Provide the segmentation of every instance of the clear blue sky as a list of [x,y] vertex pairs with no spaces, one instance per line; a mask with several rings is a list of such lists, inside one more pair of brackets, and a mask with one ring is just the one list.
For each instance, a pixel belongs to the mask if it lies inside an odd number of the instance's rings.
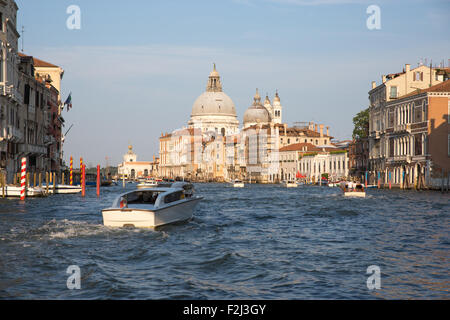
[[[109,158],[109,165],[118,165],[131,142],[139,160],[150,160],[158,151],[158,138],[161,133],[187,125],[194,100],[204,91],[214,61],[222,78],[224,91],[234,100],[240,122],[251,102],[256,88],[271,98],[278,89],[284,109],[283,120],[289,124],[298,121],[313,121],[330,126],[330,134],[339,139],[351,138],[353,116],[368,105],[367,95],[372,80],[380,82],[382,74],[402,71],[406,62],[415,68],[422,57],[437,63],[444,60],[446,67],[450,56],[450,1],[444,0],[252,0],[156,1],[132,0],[128,1],[94,0],[16,0],[18,7],[18,31],[24,26],[24,52],[63,67],[65,71],[62,87],[63,100],[72,91],[73,109],[63,114],[66,120],[66,129],[73,124],[64,144],[65,158],[83,156],[88,165],[105,164],[105,157]],[[67,6],[77,4],[81,10],[81,30],[70,30],[66,28]],[[368,30],[366,8],[373,3],[381,8],[381,30]]]

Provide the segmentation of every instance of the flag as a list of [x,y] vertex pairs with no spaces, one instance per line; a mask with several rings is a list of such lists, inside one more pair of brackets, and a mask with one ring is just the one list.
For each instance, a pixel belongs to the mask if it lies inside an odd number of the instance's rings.
[[72,109],[72,105],[71,92],[64,103],[64,106],[67,105],[67,110],[68,112],[71,107]]

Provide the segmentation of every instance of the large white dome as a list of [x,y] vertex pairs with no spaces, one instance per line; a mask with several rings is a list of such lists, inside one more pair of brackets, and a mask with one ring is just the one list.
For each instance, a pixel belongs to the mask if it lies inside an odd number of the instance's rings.
[[235,106],[233,102],[230,97],[220,90],[219,92],[205,92],[200,95],[195,101],[193,105],[192,110],[191,116],[198,116],[219,115],[236,117],[236,113]]

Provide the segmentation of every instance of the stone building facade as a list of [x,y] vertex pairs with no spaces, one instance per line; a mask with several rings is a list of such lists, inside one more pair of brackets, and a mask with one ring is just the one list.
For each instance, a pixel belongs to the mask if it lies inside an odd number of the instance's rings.
[[[6,174],[8,184],[13,182],[15,174],[20,171],[20,162],[22,157],[27,157],[27,172],[59,171],[62,163],[62,150],[61,131],[64,121],[60,113],[60,84],[63,72],[59,67],[25,54],[18,52],[18,44],[19,34],[16,29],[16,21],[18,8],[14,0],[2,0],[0,4],[0,170]],[[51,66],[52,71],[48,73],[44,70],[36,71],[42,65]]]

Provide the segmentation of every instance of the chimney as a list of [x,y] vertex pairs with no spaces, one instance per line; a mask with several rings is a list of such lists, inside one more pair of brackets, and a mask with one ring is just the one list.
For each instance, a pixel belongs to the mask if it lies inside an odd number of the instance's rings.
[[376,82],[374,81],[372,81],[372,89],[376,88]]
[[320,137],[323,137],[323,131],[324,125],[322,124],[318,127],[320,127]]
[[317,132],[318,132],[318,128],[317,124],[314,124],[314,131]]
[[386,81],[386,77],[384,74],[382,77],[382,83],[385,83]]
[[410,72],[410,64],[405,64],[405,72]]
[[327,126],[326,129],[326,135],[329,136],[329,126]]
[[287,125],[285,122],[284,127],[284,134],[286,137],[287,133]]

